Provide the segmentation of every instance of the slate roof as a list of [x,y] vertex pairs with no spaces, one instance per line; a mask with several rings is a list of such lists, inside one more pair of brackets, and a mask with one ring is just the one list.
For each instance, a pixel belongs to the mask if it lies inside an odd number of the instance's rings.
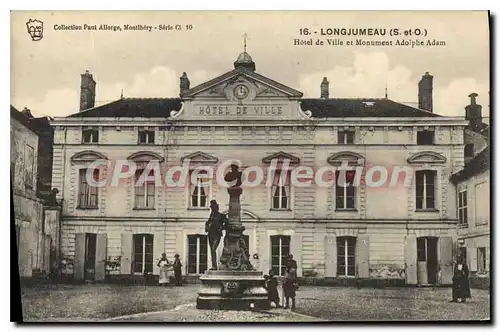
[[40,118],[29,117],[22,112],[18,110],[10,104],[10,112],[11,118],[15,119],[27,128],[37,134],[39,134],[47,130],[51,130],[51,126],[50,126],[48,117],[38,117]]
[[485,149],[484,149],[466,164],[465,165],[464,169],[456,173],[451,176],[451,180],[455,183],[462,182],[470,178],[475,175],[479,174],[486,171],[490,169],[490,149],[488,145]]
[[387,99],[381,98],[368,98],[364,99],[348,98],[336,98],[332,99],[302,99],[301,108],[305,111],[310,110],[313,117],[321,118],[326,117],[381,117],[439,117],[440,115],[427,111],[416,108]]
[[[383,99],[369,98],[365,99],[345,98],[337,98],[333,99],[301,99],[301,108],[305,111],[310,110],[313,117],[320,118],[331,117],[335,118],[352,117],[439,117],[440,115],[396,102],[389,99]],[[175,110],[180,110],[182,98],[125,98],[81,112],[70,115],[69,117],[134,117],[157,118],[165,118],[170,116],[170,111]]]
[[165,118],[170,116],[170,111],[174,110],[178,111],[181,107],[181,98],[123,98],[110,103],[99,106],[80,112],[71,115],[68,117],[110,117],[114,118],[119,117],[133,117],[156,118]]

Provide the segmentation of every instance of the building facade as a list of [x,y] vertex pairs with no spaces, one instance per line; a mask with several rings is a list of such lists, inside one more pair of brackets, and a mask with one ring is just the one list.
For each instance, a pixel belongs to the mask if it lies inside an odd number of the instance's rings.
[[[447,284],[451,281],[457,234],[457,192],[449,178],[464,167],[464,129],[467,124],[463,117],[443,117],[432,112],[432,76],[426,73],[419,85],[420,108],[409,107],[386,98],[347,99],[330,98],[327,78],[320,82],[320,99],[304,99],[301,92],[259,74],[249,54],[243,52],[234,64],[233,70],[192,88],[186,74],[180,78],[180,98],[123,98],[105,105],[94,107],[96,83],[89,72],[82,75],[82,105],[79,112],[64,118],[55,118],[51,123],[54,129],[54,146],[52,187],[59,189],[58,198],[63,199],[61,243],[62,256],[75,263],[67,270],[77,278],[105,278],[108,261],[120,258],[120,268],[110,273],[125,275],[158,273],[156,262],[164,251],[169,259],[179,252],[183,264],[183,274],[196,275],[204,273],[211,258],[204,226],[209,214],[209,201],[215,198],[224,212],[228,207],[228,193],[216,180],[216,174],[198,174],[184,185],[157,185],[153,181],[136,185],[141,173],[151,174],[147,166],[151,161],[158,164],[161,175],[176,173],[189,160],[188,174],[198,165],[219,168],[229,160],[241,160],[241,169],[263,168],[263,182],[250,188],[244,187],[242,197],[242,220],[254,266],[265,272],[272,268],[281,275],[285,256],[291,252],[298,263],[298,274],[302,277],[346,279],[394,279],[410,284]],[[308,166],[314,172],[304,171],[310,180],[327,168],[332,179],[340,164],[360,168],[341,185],[299,185],[290,180]],[[137,168],[132,176],[120,180],[118,185],[111,185],[119,159],[134,161]],[[85,173],[90,164],[103,159],[107,166],[95,171],[94,178],[108,182],[102,187],[91,187]],[[275,161],[290,163],[289,170],[282,167],[275,172],[268,172]],[[379,169],[388,170],[386,180]]]
[[59,229],[56,220],[52,219],[48,194],[51,186],[51,171],[52,129],[47,118],[34,118],[27,108],[20,112],[11,105],[11,179],[13,196],[14,212],[19,272],[21,277],[30,277],[37,273],[46,274],[50,272],[57,245]]
[[[476,94],[471,94],[471,103],[466,108],[466,118],[470,121],[469,125],[465,130],[465,149],[466,163],[464,169],[452,175],[452,181],[456,184],[457,192],[458,224],[458,243],[460,253],[465,257],[471,272],[471,279],[474,286],[481,287],[489,287],[490,279],[490,250],[491,246],[490,229],[490,162],[489,127],[482,122],[481,111],[481,106],[477,104],[475,100]],[[471,114],[475,117],[470,118]]]

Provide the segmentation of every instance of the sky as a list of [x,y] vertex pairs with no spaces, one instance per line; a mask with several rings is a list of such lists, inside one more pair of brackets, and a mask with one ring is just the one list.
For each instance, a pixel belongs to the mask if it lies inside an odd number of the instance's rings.
[[[384,97],[386,86],[389,99],[416,106],[418,96],[417,83],[426,71],[434,76],[434,112],[445,116],[465,116],[464,108],[469,102],[468,94],[475,92],[480,96],[476,100],[482,105],[485,122],[489,122],[489,29],[487,12],[417,12],[331,12],[327,11],[289,12],[140,12],[15,12],[11,13],[11,104],[18,109],[29,108],[35,116],[66,116],[79,111],[80,74],[89,69],[96,81],[96,106],[119,99],[122,92],[124,97],[177,97],[179,93],[179,77],[186,71],[193,87],[233,69],[233,63],[243,50],[243,35],[247,34],[247,50],[256,64],[256,72],[305,93],[304,98],[319,98],[322,78],[327,77],[330,83],[330,98],[357,98]],[[344,41],[344,46],[294,46],[294,39],[314,39],[328,28],[414,29],[427,30],[427,37],[404,37],[409,40],[445,40],[446,46],[424,47],[380,46],[346,46],[345,41],[357,38],[346,36],[321,37],[326,42],[326,38],[337,38]],[[145,25],[158,26],[162,24],[181,25],[181,31],[77,31],[55,30],[54,25]],[[26,23],[30,18],[44,21],[43,39],[33,42],[27,32]],[[394,44],[399,38],[387,35],[362,37],[366,40],[392,40]],[[300,35],[300,30],[306,28],[317,33],[308,36]]]

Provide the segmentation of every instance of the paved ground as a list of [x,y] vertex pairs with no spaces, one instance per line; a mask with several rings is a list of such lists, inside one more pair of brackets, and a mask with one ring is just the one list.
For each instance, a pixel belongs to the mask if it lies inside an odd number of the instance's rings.
[[302,286],[298,292],[297,305],[297,315],[281,309],[272,309],[270,313],[211,311],[202,311],[195,309],[194,304],[199,285],[188,285],[181,287],[130,286],[108,285],[46,285],[39,287],[22,288],[23,314],[25,321],[94,321],[99,320],[160,321],[258,321],[361,320],[469,320],[488,319],[490,304],[489,290],[472,290],[473,299],[466,304],[450,303],[451,288],[398,288],[382,289]]

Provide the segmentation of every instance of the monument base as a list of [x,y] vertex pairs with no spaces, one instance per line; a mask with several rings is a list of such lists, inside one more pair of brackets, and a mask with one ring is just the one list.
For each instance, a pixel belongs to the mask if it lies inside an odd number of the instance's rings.
[[266,310],[270,308],[270,304],[268,300],[263,273],[258,271],[237,271],[215,270],[210,270],[200,277],[202,285],[198,293],[197,302],[197,309],[241,310]]

